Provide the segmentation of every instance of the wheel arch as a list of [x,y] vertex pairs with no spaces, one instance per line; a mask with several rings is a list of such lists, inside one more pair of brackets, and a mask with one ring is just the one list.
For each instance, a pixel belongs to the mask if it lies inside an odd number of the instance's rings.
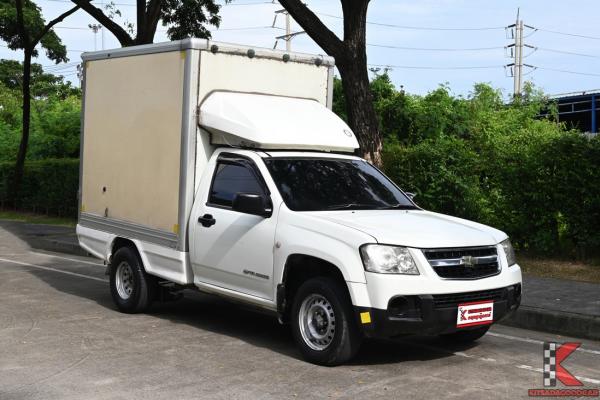
[[341,283],[346,290],[350,299],[352,298],[349,288],[340,267],[322,258],[307,254],[295,253],[288,256],[284,265],[281,282],[277,286],[277,310],[282,321],[287,321],[293,300],[295,294],[302,283],[311,278],[322,276],[331,278]]
[[120,248],[125,247],[129,247],[133,249],[138,255],[139,258],[140,253],[138,248],[134,241],[130,239],[118,236],[116,236],[110,244],[108,251],[108,256],[107,258],[109,266],[112,263],[112,259],[114,255]]

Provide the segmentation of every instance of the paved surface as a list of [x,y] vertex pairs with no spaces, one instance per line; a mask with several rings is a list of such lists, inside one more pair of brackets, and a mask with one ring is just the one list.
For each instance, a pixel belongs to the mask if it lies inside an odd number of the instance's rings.
[[8,232],[22,241],[28,246],[34,249],[47,250],[86,256],[86,252],[79,247],[74,227],[39,224],[30,224],[17,221],[0,220],[0,229]]
[[523,304],[532,307],[540,308],[552,311],[575,313],[598,317],[600,317],[600,285],[591,283],[569,281],[550,278],[534,277],[525,276],[524,283]]
[[[110,298],[103,266],[92,258],[38,251],[9,231],[0,230],[0,399],[233,399],[358,398],[365,399],[428,398],[485,399],[527,397],[527,389],[542,387],[542,340],[565,342],[569,338],[501,326],[497,326],[476,344],[465,347],[451,346],[435,338],[411,338],[399,340],[367,342],[351,365],[333,368],[317,367],[301,360],[288,329],[279,325],[274,318],[234,305],[219,299],[190,292],[179,302],[158,304],[146,315],[125,315],[116,311]],[[589,387],[600,387],[600,342],[583,341],[583,345],[563,364]]]

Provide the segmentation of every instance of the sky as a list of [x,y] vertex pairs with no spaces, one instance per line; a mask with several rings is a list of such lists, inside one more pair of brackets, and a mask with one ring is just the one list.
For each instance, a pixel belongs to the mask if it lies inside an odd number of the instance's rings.
[[[511,62],[504,47],[515,41],[504,27],[515,22],[517,9],[526,26],[524,43],[533,47],[525,50],[525,63],[534,67],[525,69],[525,79],[533,82],[546,93],[551,95],[600,89],[600,0],[561,1],[555,0],[436,0],[372,0],[368,11],[367,44],[368,63],[378,66],[390,66],[389,74],[394,84],[410,93],[423,95],[446,83],[454,94],[468,96],[476,82],[486,82],[502,90],[506,97],[512,93],[513,81],[504,65]],[[280,5],[267,0],[235,0],[221,8],[222,23],[219,29],[212,29],[213,40],[262,47],[273,48],[276,36],[284,34],[285,19],[279,15],[276,24],[277,28],[271,28],[275,11],[281,9]],[[119,47],[119,43],[109,31],[95,35],[87,25],[97,23],[83,11],[79,11],[56,26],[56,31],[68,48],[69,64],[55,66],[41,54],[37,61],[49,71],[64,75],[67,80],[77,82],[76,67],[82,51],[101,50],[103,40],[105,49]],[[324,23],[340,37],[343,33],[341,2],[334,0],[306,0],[307,5],[318,14]],[[67,0],[35,0],[49,21],[72,6]],[[296,36],[292,42],[292,50],[318,54],[325,53],[305,34]],[[124,16],[118,22],[135,21],[134,0],[114,0]],[[0,41],[0,58],[22,59],[22,52],[12,52]],[[159,26],[155,42],[168,40],[164,27]],[[300,27],[293,22],[292,31],[301,31]],[[285,44],[280,41],[278,48],[285,49]],[[102,0],[93,0],[99,6]]]

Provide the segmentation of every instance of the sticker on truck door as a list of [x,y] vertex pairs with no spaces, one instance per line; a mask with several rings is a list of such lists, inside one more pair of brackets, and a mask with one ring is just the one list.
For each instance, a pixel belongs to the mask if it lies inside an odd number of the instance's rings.
[[467,327],[471,326],[491,324],[493,321],[493,301],[481,301],[477,302],[462,303],[458,305],[457,322],[457,328]]

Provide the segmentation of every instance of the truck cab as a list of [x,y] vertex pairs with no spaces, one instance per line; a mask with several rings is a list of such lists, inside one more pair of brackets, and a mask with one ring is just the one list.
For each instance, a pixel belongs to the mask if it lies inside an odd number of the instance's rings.
[[[490,326],[518,308],[521,297],[521,272],[506,234],[488,226],[422,209],[412,198],[374,166],[353,154],[359,145],[351,129],[330,110],[333,59],[235,47],[194,39],[166,44],[86,54],[84,109],[80,209],[77,231],[82,248],[107,262],[111,293],[118,309],[127,313],[143,312],[168,290],[194,289],[265,309],[290,326],[297,344],[305,359],[321,365],[338,365],[353,358],[365,338],[419,334],[442,335],[452,340],[471,341],[483,336]],[[139,100],[125,112],[109,100],[112,74],[121,73],[135,62],[144,62],[147,75],[129,79],[127,91]],[[170,87],[182,88],[183,102],[155,107],[166,99],[144,97],[146,85],[165,73],[165,68],[180,77],[157,88],[168,100]],[[268,81],[276,73],[297,81],[282,92]],[[250,74],[254,87],[225,79],[234,71]],[[115,153],[112,134],[134,146],[135,159],[129,156],[127,147]]]

